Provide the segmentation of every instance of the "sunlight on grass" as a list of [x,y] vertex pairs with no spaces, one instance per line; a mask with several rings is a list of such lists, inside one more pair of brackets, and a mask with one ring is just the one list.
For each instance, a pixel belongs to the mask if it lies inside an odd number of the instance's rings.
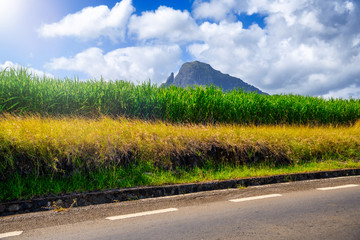
[[325,99],[316,97],[295,95],[266,95],[244,92],[239,89],[224,92],[220,89],[213,86],[188,88],[183,88],[174,86],[160,87],[149,82],[136,85],[130,82],[122,81],[115,81],[93,80],[81,81],[77,79],[55,79],[33,75],[24,68],[0,70],[0,113],[11,113],[24,114],[31,113],[46,116],[57,116],[61,115],[72,116],[87,116],[91,117],[103,115],[132,117],[148,120],[160,120],[175,123],[212,123],[263,124],[298,124],[324,125],[333,124],[350,125],[360,118],[360,99]]
[[40,78],[32,75],[25,68],[0,70],[0,200],[25,199],[42,195],[138,186],[231,179],[288,173],[359,167],[360,149],[360,100],[326,99],[293,95],[262,95],[235,90],[225,92],[213,86],[188,88],[172,87],[158,87],[150,82],[137,85],[124,81],[89,80]]
[[211,164],[201,167],[197,167],[191,170],[178,168],[174,171],[167,171],[149,166],[132,166],[127,168],[117,167],[110,169],[93,170],[93,172],[72,174],[72,176],[42,176],[38,177],[33,175],[22,177],[16,174],[1,182],[0,185],[0,201],[16,199],[27,199],[38,196],[79,192],[83,192],[141,186],[157,186],[171,184],[192,183],[208,181],[225,180],[267,176],[296,173],[301,173],[330,170],[343,169],[360,168],[360,161],[355,161],[349,160],[341,162],[333,160],[328,161],[312,162],[297,165],[283,166],[277,167],[265,165],[251,166],[241,166],[221,165],[215,166]]
[[17,116],[5,114],[0,119],[0,147],[1,199],[29,198],[42,195],[127,187],[232,179],[292,173],[360,167],[360,126],[359,122],[351,126],[268,126],[244,126],[233,124],[199,125],[189,124],[171,124],[158,121],[152,122],[134,119],[102,117],[96,118],[63,117]]

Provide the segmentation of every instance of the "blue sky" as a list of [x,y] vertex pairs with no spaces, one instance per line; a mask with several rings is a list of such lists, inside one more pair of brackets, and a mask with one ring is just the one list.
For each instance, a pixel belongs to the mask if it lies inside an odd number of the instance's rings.
[[58,78],[77,76],[81,79],[121,79],[136,82],[149,80],[160,85],[172,72],[177,72],[184,62],[196,60],[208,63],[216,69],[237,77],[271,94],[286,93],[328,97],[360,98],[360,36],[360,4],[358,0],[190,0],[132,0],[111,1],[99,0],[12,0],[0,2],[0,68],[24,66],[37,75],[45,73]]

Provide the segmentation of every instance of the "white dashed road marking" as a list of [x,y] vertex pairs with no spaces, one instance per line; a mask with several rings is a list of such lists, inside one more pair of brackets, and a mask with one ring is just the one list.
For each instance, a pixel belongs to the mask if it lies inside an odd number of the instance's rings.
[[23,232],[24,231],[13,231],[15,232],[0,233],[0,239],[9,237],[21,235]]
[[117,220],[129,218],[144,216],[163,213],[177,211],[179,210],[176,208],[169,208],[167,209],[163,209],[151,211],[142,212],[138,213],[123,215],[108,217],[105,219],[112,220]]
[[348,185],[343,185],[339,186],[331,187],[317,188],[317,190],[324,191],[328,190],[332,190],[345,188],[356,187],[360,185],[354,184],[350,184]]
[[242,198],[238,199],[228,200],[231,202],[240,202],[247,201],[256,200],[268,198],[279,197],[283,195],[280,194],[271,194],[267,195],[264,195],[252,197]]

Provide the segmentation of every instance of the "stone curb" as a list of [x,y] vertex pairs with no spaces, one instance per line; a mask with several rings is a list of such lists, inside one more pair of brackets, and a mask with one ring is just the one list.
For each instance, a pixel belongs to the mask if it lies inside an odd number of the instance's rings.
[[110,190],[97,192],[79,193],[30,199],[31,200],[7,202],[0,203],[0,216],[4,216],[25,213],[41,211],[52,210],[58,207],[69,208],[72,204],[76,207],[133,200],[183,194],[190,193],[223,189],[234,188],[241,186],[245,187],[250,186],[270,184],[294,181],[298,181],[349,176],[360,175],[360,169],[345,169],[341,170],[325,171],[305,173],[299,173],[283,175],[278,175],[265,177],[247,178],[242,179],[185,184],[168,185],[162,186],[119,189]]

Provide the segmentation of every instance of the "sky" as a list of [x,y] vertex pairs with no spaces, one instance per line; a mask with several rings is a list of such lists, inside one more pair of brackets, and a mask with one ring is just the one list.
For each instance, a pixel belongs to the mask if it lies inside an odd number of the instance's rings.
[[197,60],[210,64],[213,68],[236,77],[271,94],[297,94],[330,98],[360,98],[360,0],[184,0],[117,0],[0,0],[0,70],[9,67],[27,67],[33,74],[44,75],[61,79],[67,78],[117,80],[121,79],[138,83],[149,80],[153,83],[160,84],[165,81],[172,71],[176,74],[183,63]]

